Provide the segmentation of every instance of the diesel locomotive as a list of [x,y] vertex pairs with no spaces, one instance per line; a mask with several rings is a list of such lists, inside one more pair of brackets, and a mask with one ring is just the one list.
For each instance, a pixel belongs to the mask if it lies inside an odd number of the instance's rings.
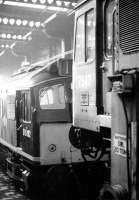
[[[75,9],[74,53],[73,56],[73,125],[70,130],[69,137],[71,144],[76,148],[80,150],[85,163],[90,163],[91,158],[92,166],[98,163],[98,168],[101,168],[101,163],[104,162],[108,173],[103,178],[100,192],[99,193],[99,200],[136,200],[139,198],[138,189],[138,127],[139,120],[138,108],[138,89],[139,74],[138,76],[139,46],[138,34],[139,30],[138,26],[139,20],[138,14],[139,8],[139,1],[135,0],[130,0],[126,1],[122,0],[82,0],[78,4]],[[92,200],[94,197],[94,184],[96,180],[92,179]],[[108,152],[107,150],[110,146],[110,157],[104,157]]]
[[12,76],[11,80],[1,88],[0,95],[0,147],[6,161],[6,166],[8,175],[15,180],[20,183],[21,187],[26,191],[43,189],[48,199],[55,195],[55,198],[63,198],[58,195],[67,195],[67,184],[69,184],[69,179],[75,179],[71,171],[71,163],[75,163],[82,160],[80,152],[72,147],[69,141],[68,136],[69,131],[72,121],[72,100],[71,83],[72,59],[57,59],[48,63],[44,66],[31,66],[20,70]]

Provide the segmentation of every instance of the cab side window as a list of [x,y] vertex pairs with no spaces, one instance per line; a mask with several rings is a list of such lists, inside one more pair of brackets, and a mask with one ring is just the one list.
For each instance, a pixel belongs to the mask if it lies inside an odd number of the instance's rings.
[[89,60],[94,58],[95,56],[95,16],[94,9],[91,9],[82,15],[78,17],[76,26],[75,47],[75,62],[78,63],[83,63],[88,61]]
[[114,5],[115,6],[114,2],[109,3],[107,6],[106,4],[105,13],[106,22],[105,32],[106,38],[105,36],[106,41],[105,43],[106,49],[105,47],[106,51],[106,55],[107,57],[111,57],[113,53],[114,49],[115,35],[115,25],[116,27],[115,20],[116,22],[115,18],[116,14],[115,16],[115,9]]
[[86,25],[86,61],[87,61],[95,57],[95,19],[94,10],[92,10],[86,13],[86,21],[85,19]]
[[56,85],[55,85],[48,87],[47,87],[40,89],[39,96],[39,101],[40,107],[42,110],[47,109],[52,109],[50,110],[57,109],[64,109],[65,107],[65,94],[64,85],[60,84]]
[[42,109],[46,107],[44,106],[51,105],[54,103],[53,89],[49,88],[46,88],[40,92],[40,105]]
[[20,102],[20,106],[21,108],[19,109],[22,109],[22,117],[24,121],[29,121],[27,122],[31,121],[31,96],[30,91],[23,91],[21,95],[22,95],[21,98]]
[[75,53],[75,60],[77,63],[84,62],[85,58],[84,50],[85,46],[85,19],[84,15],[82,15],[77,19],[76,30],[76,35],[75,44],[76,42],[75,46],[76,44]]

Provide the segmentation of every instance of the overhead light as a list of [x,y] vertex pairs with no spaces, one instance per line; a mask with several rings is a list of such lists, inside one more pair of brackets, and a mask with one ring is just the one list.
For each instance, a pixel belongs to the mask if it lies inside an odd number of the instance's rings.
[[8,24],[8,18],[4,17],[3,19],[3,23],[6,24]]
[[70,2],[68,2],[64,1],[65,6],[69,6],[70,4]]
[[38,1],[36,0],[32,0],[32,3],[36,3]]
[[19,26],[20,26],[22,22],[21,19],[17,19],[16,21],[16,25]]
[[13,6],[23,7],[37,9],[44,9],[47,7],[45,5],[35,4],[26,3],[20,2],[8,1],[4,1],[4,5],[8,5]]
[[62,1],[56,1],[57,6],[61,6],[62,5]]
[[77,3],[73,2],[72,5],[73,7],[76,6]]
[[11,38],[11,34],[7,34],[7,39],[10,39]]
[[28,22],[27,20],[23,20],[22,22],[23,26],[25,26],[29,23]]
[[54,1],[55,0],[47,0],[48,4],[52,4]]
[[7,44],[4,46],[7,48],[9,48],[9,45]]
[[42,4],[45,4],[46,2],[46,0],[40,0],[41,5]]
[[30,27],[33,27],[34,25],[34,21],[30,21],[29,24]]
[[10,48],[13,49],[13,48],[16,44],[17,43],[12,43],[14,44],[11,44]]
[[17,38],[17,39],[21,40],[22,39],[22,35],[18,35]]
[[4,33],[2,33],[1,36],[4,40],[6,38],[6,34]]
[[41,24],[40,22],[35,22],[36,29],[37,28],[39,28]]
[[13,18],[9,19],[9,21],[10,25],[14,25],[15,21],[15,20],[16,19]]
[[32,41],[32,37],[30,35],[27,39],[30,41],[31,39]]
[[14,35],[13,34],[12,39],[16,39],[17,37],[18,36]]
[[69,10],[66,8],[62,7],[50,6],[52,7],[47,7],[48,10],[54,11],[67,12]]
[[3,0],[0,0],[0,4],[4,3],[3,2]]

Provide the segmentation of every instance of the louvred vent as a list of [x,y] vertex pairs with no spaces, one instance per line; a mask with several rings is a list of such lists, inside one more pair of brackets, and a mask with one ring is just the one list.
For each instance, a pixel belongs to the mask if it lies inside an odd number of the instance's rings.
[[135,53],[135,52],[139,51],[139,0],[119,0],[119,28],[120,42],[120,46],[122,50],[123,54]]

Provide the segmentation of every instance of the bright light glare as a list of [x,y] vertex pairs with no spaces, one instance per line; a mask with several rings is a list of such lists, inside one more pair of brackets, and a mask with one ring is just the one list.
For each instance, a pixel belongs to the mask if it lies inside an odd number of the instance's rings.
[[57,14],[56,13],[52,15],[43,22],[44,25],[51,21],[55,18],[56,18]]
[[31,8],[38,9],[44,9],[47,7],[45,5],[33,4],[20,2],[8,1],[4,1],[4,5],[16,6],[21,7]]

